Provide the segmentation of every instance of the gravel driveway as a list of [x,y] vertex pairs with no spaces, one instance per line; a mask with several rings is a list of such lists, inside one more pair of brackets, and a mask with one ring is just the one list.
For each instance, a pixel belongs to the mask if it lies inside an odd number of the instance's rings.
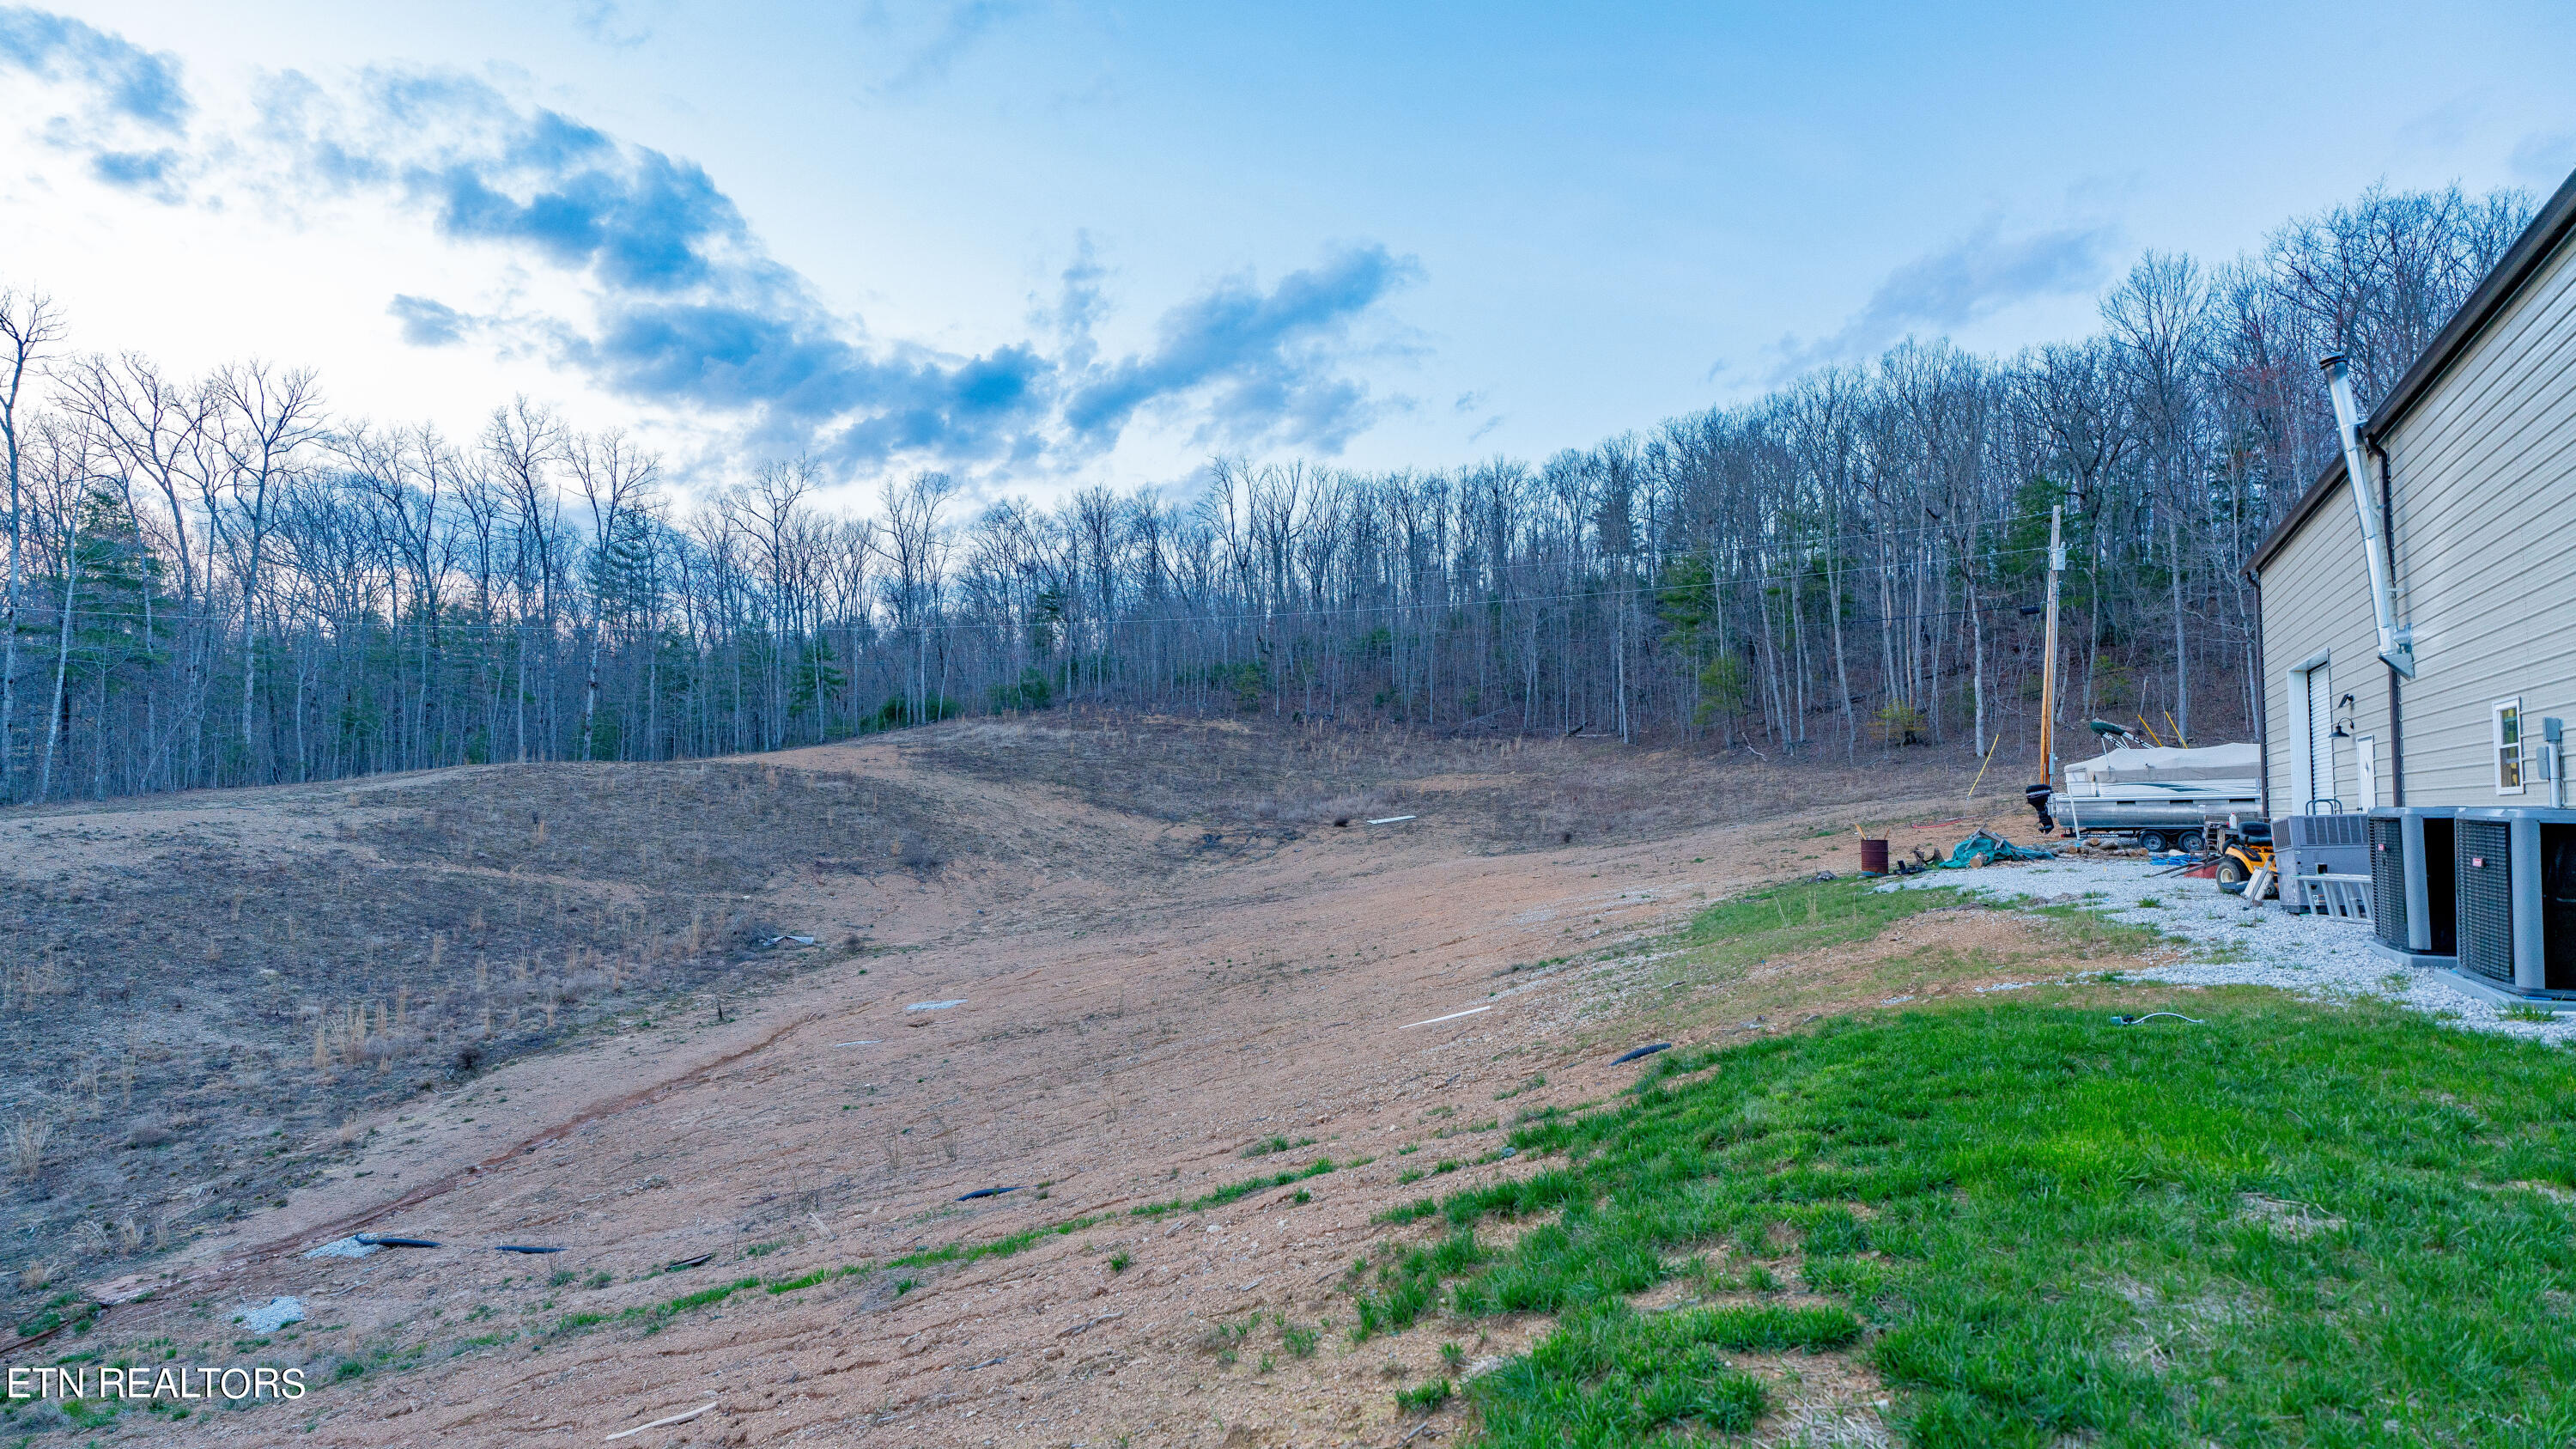
[[2142,859],[2066,860],[1935,873],[1885,882],[1880,890],[1950,885],[1996,901],[2080,902],[2116,921],[2155,928],[2188,944],[2181,960],[2134,976],[2195,985],[2245,984],[2271,986],[2315,997],[2375,997],[2396,1002],[2471,1029],[2558,1041],[2576,1041],[2576,1017],[2546,1022],[2518,1019],[2454,986],[2439,972],[2395,967],[2371,953],[2364,923],[2285,913],[2275,901],[2253,909],[2207,880],[2165,874]]

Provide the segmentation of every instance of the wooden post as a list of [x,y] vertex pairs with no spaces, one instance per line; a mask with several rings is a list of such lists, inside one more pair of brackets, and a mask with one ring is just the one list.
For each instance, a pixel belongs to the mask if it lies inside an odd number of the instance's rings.
[[2063,504],[2052,507],[2048,581],[2045,599],[2042,710],[2040,725],[2040,753],[2042,757],[2044,781],[2053,782],[2056,771],[2056,758],[2053,752],[2053,733],[2056,705],[2060,581],[2065,565],[2065,551],[2062,539]]

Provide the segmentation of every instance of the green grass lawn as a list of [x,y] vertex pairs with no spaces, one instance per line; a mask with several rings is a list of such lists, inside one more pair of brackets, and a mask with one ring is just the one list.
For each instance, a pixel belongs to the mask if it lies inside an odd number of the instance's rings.
[[1872,882],[1848,879],[1835,881],[1803,881],[1769,887],[1713,904],[1694,915],[1682,941],[1710,965],[1736,968],[1766,958],[1870,940],[1904,918],[1931,910],[1972,903],[1958,888],[1924,887],[1881,891]]
[[[1616,1034],[1705,1038],[1750,1018],[1778,1022],[1945,994],[1969,982],[2061,978],[2102,957],[2147,955],[2170,943],[2152,929],[2118,922],[2077,904],[2018,909],[1943,885],[1881,890],[1874,881],[1787,882],[1713,904],[1698,912],[1680,933],[1636,943],[1631,952],[1644,956],[1639,984],[1660,995],[1631,997],[1631,1012],[1616,1021]],[[1869,944],[1926,912],[1961,910],[2010,917],[2020,929],[1953,942],[1940,930],[1883,945]]]
[[[1364,1332],[1398,1331],[1439,1304],[1466,1316],[1555,1314],[1552,1333],[1468,1390],[1486,1446],[1612,1446],[1731,1435],[1759,1419],[1766,1390],[1726,1355],[1782,1347],[1853,1353],[1894,1389],[1896,1428],[1918,1445],[2569,1445],[2576,1426],[2576,1058],[2548,1046],[2451,1030],[2389,1008],[2319,1008],[2252,991],[2201,996],[2207,1025],[2114,1026],[2105,1011],[2033,1003],[1862,1017],[1718,1052],[1668,1055],[1617,1108],[1529,1125],[1512,1138],[1522,1153],[1555,1158],[1535,1177],[1457,1194],[1397,1218],[1446,1217],[1446,1236],[1407,1252],[1384,1251],[1355,1279]],[[1714,1307],[1643,1313],[1627,1296],[1675,1278],[1697,1278]],[[1508,1252],[1483,1246],[1476,1229],[1515,1218],[1528,1229]]]

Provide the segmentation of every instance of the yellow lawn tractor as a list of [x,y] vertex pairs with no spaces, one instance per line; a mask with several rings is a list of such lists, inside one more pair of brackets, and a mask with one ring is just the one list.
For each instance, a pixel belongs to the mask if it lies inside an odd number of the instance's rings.
[[2265,898],[2277,893],[2277,883],[2270,823],[2266,820],[2240,825],[2231,822],[2217,831],[2219,846],[2215,877],[2220,889],[2232,893],[2245,893],[2250,882],[2259,876],[2266,882]]

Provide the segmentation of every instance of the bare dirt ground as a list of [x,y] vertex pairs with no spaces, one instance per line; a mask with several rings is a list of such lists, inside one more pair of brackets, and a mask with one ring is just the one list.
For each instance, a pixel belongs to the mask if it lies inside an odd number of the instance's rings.
[[[1709,1041],[2066,970],[2070,949],[1995,911],[1934,912],[1879,940],[1705,980],[1671,980],[1655,943],[1699,907],[1750,883],[1855,866],[1852,823],[1917,822],[1897,846],[1953,837],[1966,774],[1916,759],[1846,767],[1722,764],[1597,744],[1373,740],[1291,729],[1053,716],[694,765],[503,768],[0,816],[20,973],[77,989],[16,999],[19,1034],[66,1033],[9,1077],[19,1119],[60,1124],[11,1189],[18,1320],[73,1288],[115,1303],[86,1330],[9,1354],[11,1365],[89,1352],[201,1365],[298,1364],[320,1387],[293,1405],[123,1414],[113,1441],[571,1446],[712,1403],[714,1408],[619,1444],[1378,1444],[1461,1433],[1460,1408],[1400,1416],[1393,1392],[1522,1348],[1548,1325],[1437,1320],[1354,1346],[1348,1272],[1362,1250],[1423,1232],[1372,1223],[1388,1207],[1526,1166],[1498,1156],[1516,1115],[1607,1099],[1636,1075],[1608,1058],[1645,1040]],[[1877,1388],[1855,1362],[1797,1356],[1750,1364],[1781,1388],[1766,1441],[1880,1442]],[[439,1241],[353,1260],[300,1254],[353,1230]],[[286,1294],[305,1320],[261,1336],[233,1316]],[[1203,1208],[1137,1213],[1278,1173],[1299,1178]],[[332,901],[359,926],[289,955],[287,930],[322,930]],[[1019,1252],[936,1261],[938,1249],[1030,1234]],[[134,1000],[97,1000],[99,980],[133,981]],[[77,907],[120,929],[70,930]]]

